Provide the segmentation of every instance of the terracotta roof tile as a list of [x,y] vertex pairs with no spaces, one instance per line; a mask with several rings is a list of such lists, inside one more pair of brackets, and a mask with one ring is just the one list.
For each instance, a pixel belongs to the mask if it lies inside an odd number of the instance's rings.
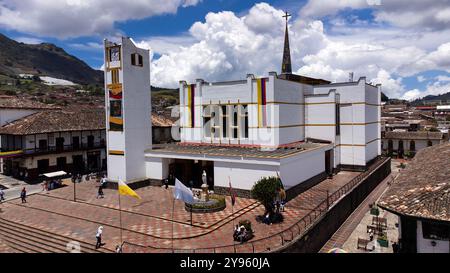
[[30,115],[5,125],[0,128],[0,134],[24,135],[31,134],[45,133],[66,131],[89,130],[96,130],[105,129],[105,119],[104,112],[95,110],[89,111],[76,111],[59,110],[55,111],[41,111]]
[[417,140],[421,139],[428,140],[438,140],[443,139],[443,133],[439,132],[419,131],[409,131],[405,132],[399,131],[389,131],[385,133],[385,137],[383,138],[390,139],[410,139]]
[[379,203],[380,206],[403,215],[446,221],[450,221],[450,143],[446,143],[422,149],[418,152],[414,158],[400,174],[390,188],[382,197]]
[[26,99],[9,96],[0,96],[0,109],[2,108],[17,109],[37,109],[41,110],[46,109],[59,109],[61,108],[49,105],[39,102]]

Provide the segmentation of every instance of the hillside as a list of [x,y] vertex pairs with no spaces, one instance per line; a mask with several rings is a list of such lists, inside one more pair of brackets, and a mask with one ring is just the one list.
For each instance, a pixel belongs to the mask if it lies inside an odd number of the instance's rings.
[[74,56],[70,55],[61,48],[49,43],[43,43],[35,45],[20,43],[0,34],[0,74],[8,75],[29,74],[44,76],[50,76],[56,78],[68,80],[80,84],[102,84],[103,80],[103,75],[102,71],[93,69],[84,62]]
[[411,102],[412,105],[421,105],[434,102],[439,103],[439,102],[446,103],[450,102],[450,92],[448,92],[443,94],[437,95],[429,95],[419,99],[417,99]]

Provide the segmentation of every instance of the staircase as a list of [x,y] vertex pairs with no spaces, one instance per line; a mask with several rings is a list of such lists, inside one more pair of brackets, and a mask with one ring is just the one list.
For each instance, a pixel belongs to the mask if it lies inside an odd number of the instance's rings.
[[67,244],[71,241],[77,241],[80,245],[80,253],[113,253],[113,251],[103,248],[95,249],[95,244],[88,243],[52,233],[32,227],[14,222],[0,217],[0,237],[6,245],[20,253],[71,253],[70,249],[67,249]]

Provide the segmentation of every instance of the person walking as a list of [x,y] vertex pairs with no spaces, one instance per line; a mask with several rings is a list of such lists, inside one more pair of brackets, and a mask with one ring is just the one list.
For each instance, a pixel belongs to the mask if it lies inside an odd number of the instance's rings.
[[100,248],[103,244],[102,243],[102,238],[103,226],[100,226],[97,231],[96,236],[96,249]]
[[22,190],[20,195],[22,203],[26,203],[26,190],[25,186]]
[[97,198],[104,198],[103,188],[106,186],[107,180],[106,175],[104,175],[100,181],[99,190],[98,188]]
[[0,203],[3,201],[5,201],[4,194],[3,188],[2,190],[0,187]]
[[100,184],[98,189],[97,198],[96,196],[97,200],[99,198],[104,198],[103,188],[102,184]]

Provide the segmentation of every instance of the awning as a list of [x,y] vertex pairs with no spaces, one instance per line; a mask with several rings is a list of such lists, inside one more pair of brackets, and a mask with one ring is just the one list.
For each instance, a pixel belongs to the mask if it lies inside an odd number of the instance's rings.
[[57,171],[55,172],[54,172],[42,174],[44,176],[50,178],[66,175],[67,175],[67,173],[63,171]]

